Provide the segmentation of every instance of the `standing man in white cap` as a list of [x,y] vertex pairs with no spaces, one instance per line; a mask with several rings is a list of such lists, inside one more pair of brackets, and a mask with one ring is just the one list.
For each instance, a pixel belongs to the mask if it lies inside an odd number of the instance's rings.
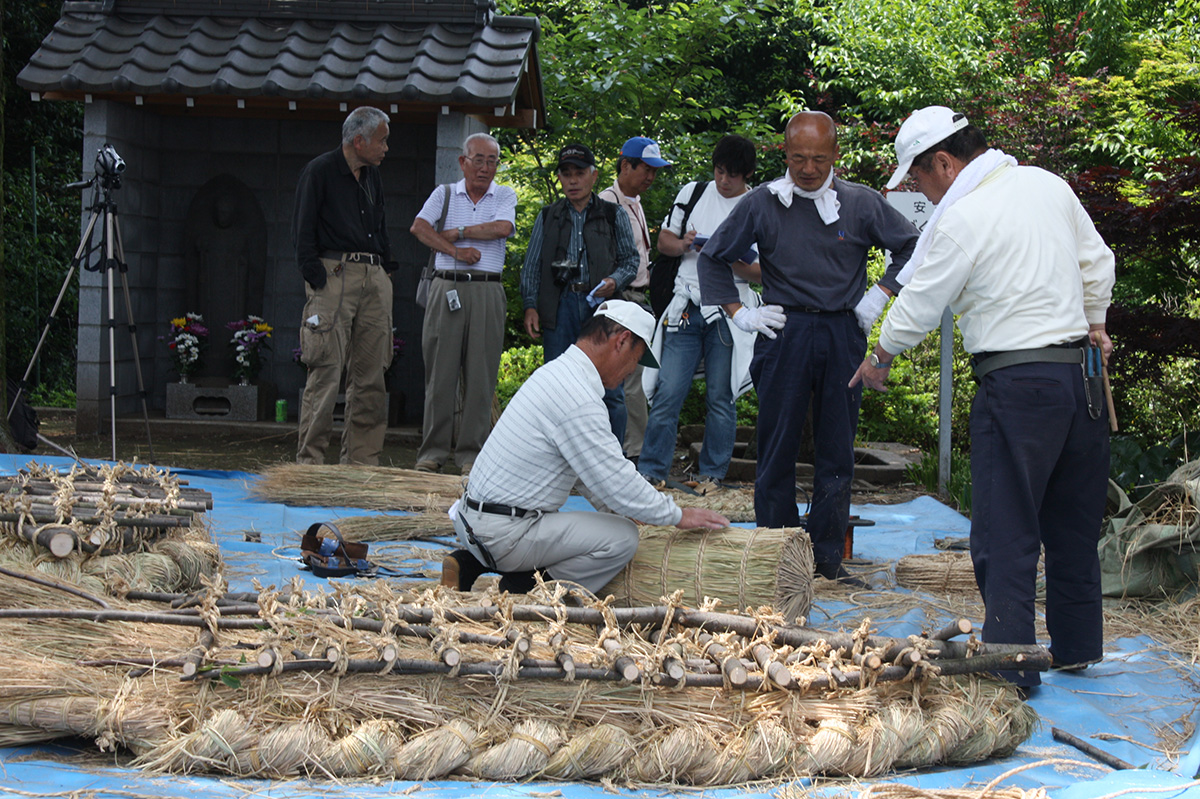
[[[638,363],[658,367],[648,348],[655,324],[652,315],[632,302],[608,299],[584,324],[578,339],[565,353],[536,370],[511,400],[475,462],[465,496],[459,501],[454,523],[462,549],[443,562],[443,581],[467,590],[484,567],[503,574],[500,589],[525,593],[534,586],[533,570],[540,570],[547,579],[569,580],[596,593],[631,560],[638,546],[637,520],[644,523],[692,528],[720,529],[729,521],[710,509],[679,508],[671,498],[650,486],[621,452],[620,443],[611,431],[603,397],[605,389],[619,385]],[[600,512],[561,512],[575,484]]]
[[[945,306],[954,311],[979,384],[971,410],[972,560],[986,610],[984,642],[1035,644],[1035,580],[1040,552],[1045,548],[1046,620],[1054,665],[1077,670],[1102,658],[1102,609],[1098,544],[1109,470],[1109,441],[1101,367],[1113,347],[1104,328],[1114,279],[1114,257],[1069,186],[1057,176],[1036,167],[1022,166],[999,150],[989,149],[982,133],[949,108],[934,106],[915,111],[901,127],[895,145],[899,165],[888,186],[895,187],[909,174],[936,208],[901,279],[908,284],[883,323],[879,342],[851,381],[884,391],[891,361],[937,326]],[[1027,696],[1040,682],[1039,672],[1000,672]]]
[[[637,275],[628,288],[621,293],[622,298],[648,308],[646,292],[649,285],[649,255],[651,244],[647,221],[639,196],[651,187],[659,169],[673,166],[662,155],[659,145],[655,140],[642,136],[629,138],[622,146],[618,160],[617,173],[613,185],[599,193],[600,198],[617,204],[628,214],[639,259]],[[642,370],[640,366],[623,383],[627,421],[624,448],[626,455],[636,462],[641,453],[648,416],[647,400],[642,385]]]
[[[839,154],[836,129],[831,117],[821,112],[800,112],[789,121],[785,135],[787,174],[754,190],[734,208],[701,250],[698,266],[702,305],[721,305],[733,324],[744,331],[759,332],[750,369],[759,402],[755,511],[757,525],[772,528],[797,526],[796,465],[806,416],[811,403],[815,449],[812,503],[806,526],[813,543],[817,573],[826,578],[861,585],[842,565],[854,467],[854,443],[862,391],[846,387],[868,344],[855,312],[867,286],[866,264],[872,246],[892,251],[892,262],[882,281],[898,292],[895,276],[910,257],[919,232],[874,189],[835,178],[833,169]],[[730,268],[757,242],[765,305],[753,308],[742,303]]]

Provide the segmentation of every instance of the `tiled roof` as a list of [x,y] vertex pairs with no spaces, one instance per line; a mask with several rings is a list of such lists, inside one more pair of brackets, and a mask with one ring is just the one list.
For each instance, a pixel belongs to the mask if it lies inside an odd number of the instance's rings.
[[[536,18],[495,16],[488,11],[480,21],[405,21],[395,12],[392,20],[330,19],[320,11],[331,8],[414,7],[427,17],[429,6],[459,6],[475,14],[483,0],[437,4],[414,0],[360,0],[338,3],[295,0],[289,3],[240,1],[140,2],[65,2],[61,18],[17,78],[23,88],[51,96],[124,95],[228,96],[234,98],[270,97],[297,100],[448,104],[492,109],[521,103],[541,114],[544,102],[535,55],[539,28]],[[249,15],[248,9],[288,8],[284,16]],[[246,12],[239,16],[197,14],[215,7]],[[312,17],[297,19],[297,6],[311,7]],[[181,10],[161,14],[170,5]]]

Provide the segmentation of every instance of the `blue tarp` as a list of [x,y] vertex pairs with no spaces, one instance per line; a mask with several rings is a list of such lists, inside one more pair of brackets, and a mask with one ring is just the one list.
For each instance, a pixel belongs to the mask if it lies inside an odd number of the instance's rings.
[[[1163,651],[1146,637],[1119,640],[1106,648],[1104,662],[1080,674],[1049,673],[1031,703],[1043,720],[1033,736],[1009,758],[964,767],[897,775],[885,780],[927,789],[981,787],[1002,774],[1043,760],[1089,761],[1081,752],[1052,740],[1050,727],[1059,727],[1140,768],[1104,774],[1108,769],[1049,763],[1021,771],[997,787],[1047,788],[1054,799],[1095,799],[1112,795],[1200,798],[1200,736],[1193,736],[1176,761],[1157,751],[1163,729],[1188,736],[1200,725],[1196,684],[1200,670]],[[78,758],[70,747],[49,746],[0,749],[0,793],[7,789],[38,794],[83,790],[95,796],[195,796],[204,799],[247,795],[302,797],[411,795],[421,799],[456,799],[485,795],[499,799],[561,792],[568,799],[602,799],[613,792],[594,784],[524,783],[517,784],[440,781],[417,784],[394,781],[339,783],[159,777],[119,767],[97,765],[96,757]],[[256,476],[238,472],[174,470],[192,486],[212,492],[215,506],[207,516],[231,570],[231,590],[251,590],[252,577],[264,585],[284,585],[299,573],[313,590],[323,582],[298,569],[298,535],[314,522],[365,513],[357,508],[297,508],[254,500],[246,487]],[[876,525],[855,528],[855,558],[887,564],[907,554],[933,552],[935,538],[967,536],[969,524],[963,516],[928,496],[898,505],[859,505],[851,511]],[[820,628],[856,627],[862,613],[841,603],[817,604],[810,622]],[[913,612],[899,618],[871,619],[881,635],[906,635],[921,632],[923,616]],[[12,474],[31,460],[28,456],[0,455],[0,474]],[[757,788],[751,791],[708,790],[703,793],[722,797],[773,796],[773,789]],[[37,461],[68,468],[69,459],[38,457]],[[628,796],[671,795],[665,790],[627,792]],[[1118,738],[1097,741],[1090,736],[1105,732]],[[587,507],[582,499],[573,498],[570,505]]]

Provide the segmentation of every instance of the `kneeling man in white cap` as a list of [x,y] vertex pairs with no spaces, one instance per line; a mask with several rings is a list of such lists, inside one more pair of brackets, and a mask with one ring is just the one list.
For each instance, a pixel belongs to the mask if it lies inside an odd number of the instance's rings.
[[[616,387],[639,365],[658,366],[648,348],[655,327],[652,316],[633,302],[607,299],[582,328],[578,340],[563,355],[538,368],[513,397],[475,461],[465,495],[458,504],[454,522],[461,549],[443,561],[443,583],[466,591],[484,569],[502,573],[500,589],[524,593],[534,586],[533,572],[538,569],[546,579],[572,581],[595,593],[620,572],[636,553],[639,532],[632,518],[647,524],[712,529],[728,526],[728,520],[712,510],[680,507],[669,497],[653,488],[622,453],[622,443],[614,436],[603,399],[604,389]],[[599,512],[561,512],[575,484]]]

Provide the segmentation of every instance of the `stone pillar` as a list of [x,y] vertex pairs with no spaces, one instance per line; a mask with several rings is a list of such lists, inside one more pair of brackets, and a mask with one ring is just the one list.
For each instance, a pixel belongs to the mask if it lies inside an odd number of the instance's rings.
[[462,173],[458,163],[458,158],[462,152],[462,144],[468,136],[482,132],[489,132],[489,128],[481,122],[461,113],[451,113],[438,115],[435,176],[437,184],[457,182],[462,179]]

